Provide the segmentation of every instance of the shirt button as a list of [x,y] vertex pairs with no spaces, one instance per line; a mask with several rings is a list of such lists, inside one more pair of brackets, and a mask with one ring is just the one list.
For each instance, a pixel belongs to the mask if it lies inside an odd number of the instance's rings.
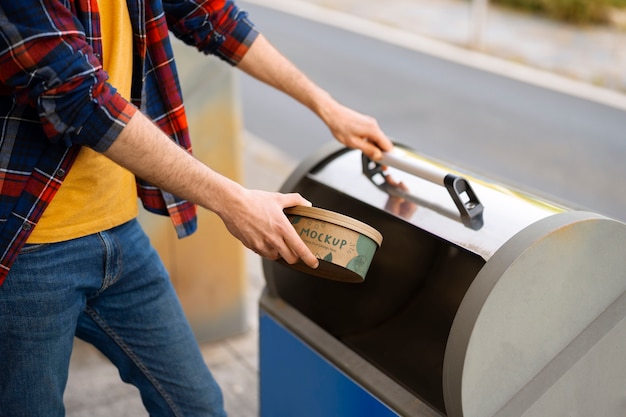
[[23,223],[22,229],[26,231],[30,231],[32,229],[32,225],[29,223],[25,223],[24,225]]
[[55,177],[60,178],[64,177],[66,173],[66,171],[64,169],[60,168],[55,173]]

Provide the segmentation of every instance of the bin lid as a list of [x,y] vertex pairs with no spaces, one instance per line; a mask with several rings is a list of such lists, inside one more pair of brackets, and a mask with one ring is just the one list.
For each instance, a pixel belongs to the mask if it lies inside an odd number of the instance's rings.
[[[479,228],[473,228],[463,223],[457,207],[445,188],[396,168],[388,167],[384,173],[395,183],[384,188],[375,183],[363,173],[361,151],[335,148],[335,152],[320,161],[319,155],[311,156],[312,162],[300,164],[299,171],[305,170],[310,168],[310,172],[295,172],[289,181],[298,181],[303,173],[312,179],[360,201],[401,218],[409,224],[419,228],[480,256],[486,261],[509,239],[525,227],[541,219],[567,210],[555,204],[545,201],[497,183],[491,183],[464,173],[463,178],[468,180],[483,206],[482,223]],[[443,167],[451,172],[458,173],[458,171],[448,167]],[[287,183],[283,189],[289,189],[292,185]]]

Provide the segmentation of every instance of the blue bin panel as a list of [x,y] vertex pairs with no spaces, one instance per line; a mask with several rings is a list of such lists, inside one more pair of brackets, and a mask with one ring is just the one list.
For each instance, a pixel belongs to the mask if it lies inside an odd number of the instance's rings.
[[396,413],[359,385],[265,312],[261,309],[260,316],[260,398],[261,417],[399,417]]

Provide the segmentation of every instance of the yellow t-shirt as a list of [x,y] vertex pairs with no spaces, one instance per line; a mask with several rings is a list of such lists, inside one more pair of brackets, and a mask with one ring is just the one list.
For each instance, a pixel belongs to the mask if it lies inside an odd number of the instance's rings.
[[[102,155],[84,146],[62,185],[31,234],[27,243],[48,243],[64,241],[109,229],[122,224],[137,216],[138,206],[134,175]],[[132,71],[132,30],[126,0],[99,0],[99,8],[103,42],[103,68],[109,75],[109,83],[114,86],[123,97],[129,99],[131,87]]]

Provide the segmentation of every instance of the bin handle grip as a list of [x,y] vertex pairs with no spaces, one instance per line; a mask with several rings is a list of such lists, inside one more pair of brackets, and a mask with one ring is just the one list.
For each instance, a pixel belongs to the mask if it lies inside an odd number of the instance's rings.
[[460,213],[462,220],[467,221],[471,224],[482,223],[483,206],[467,180],[460,176],[451,173],[434,164],[420,158],[409,150],[396,146],[391,151],[383,153],[381,160],[377,162],[373,161],[363,154],[363,173],[375,184],[374,176],[378,174],[385,176],[384,166],[391,166],[428,181],[446,188]]

